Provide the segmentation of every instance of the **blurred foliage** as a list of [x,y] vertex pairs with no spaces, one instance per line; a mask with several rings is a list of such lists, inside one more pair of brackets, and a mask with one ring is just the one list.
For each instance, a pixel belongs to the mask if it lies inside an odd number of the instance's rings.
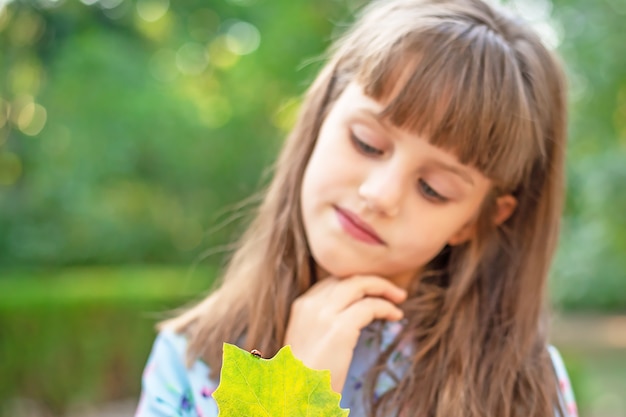
[[[360,0],[287,1],[233,0],[220,2],[152,0],[40,0],[4,1],[0,6],[0,64],[0,266],[58,266],[96,264],[187,263],[206,249],[232,241],[238,229],[227,218],[238,211],[232,207],[268,181],[265,172],[292,122],[301,94],[319,67],[320,57],[338,23],[345,22]],[[626,230],[626,56],[624,52],[626,0],[583,1],[577,0],[510,0],[510,4],[535,25],[549,46],[557,47],[565,59],[570,82],[571,117],[568,168],[568,196],[562,243],[552,279],[554,300],[567,308],[624,309],[626,298]]]
[[626,309],[626,238],[626,55],[623,50],[626,37],[626,0],[607,0],[592,2],[573,0],[555,0],[553,10],[554,22],[560,42],[559,51],[565,59],[570,88],[570,114],[567,174],[567,204],[559,253],[552,278],[552,293],[555,300],[566,308],[605,309]]
[[230,228],[205,233],[229,207],[257,189],[263,169],[270,163],[291,120],[295,103],[315,65],[298,72],[304,58],[320,53],[333,25],[329,19],[339,11],[333,2],[300,3],[284,1],[246,6],[248,2],[190,2],[169,4],[167,0],[109,1],[96,2],[20,1],[3,6],[0,21],[1,143],[0,166],[0,229],[0,266],[186,262],[196,257],[198,249],[231,240]]

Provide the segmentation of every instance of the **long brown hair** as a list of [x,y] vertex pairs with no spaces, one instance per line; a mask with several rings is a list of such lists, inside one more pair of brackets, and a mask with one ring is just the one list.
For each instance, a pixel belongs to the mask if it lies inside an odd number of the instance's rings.
[[[557,240],[563,195],[563,165],[566,127],[565,81],[559,62],[524,23],[478,0],[392,0],[375,2],[365,8],[355,25],[331,47],[329,60],[305,95],[299,117],[278,158],[273,179],[223,274],[221,286],[200,303],[161,325],[188,336],[188,360],[205,359],[216,377],[220,369],[222,342],[238,343],[246,349],[257,348],[270,357],[282,347],[292,302],[315,283],[315,270],[302,224],[300,194],[302,177],[326,113],[350,81],[359,81],[369,96],[389,103],[382,113],[393,123],[428,138],[434,144],[455,153],[461,162],[475,166],[496,184],[483,203],[475,238],[462,245],[444,248],[415,280],[404,308],[407,323],[395,344],[383,352],[368,376],[370,415],[380,415],[393,409],[407,416],[449,417],[453,416],[542,417],[553,414],[558,405],[557,386],[546,346],[546,330],[543,324],[546,278]],[[391,391],[374,401],[373,386],[399,340],[411,340],[415,348],[410,367]],[[519,202],[513,215],[498,227],[492,223],[496,196],[511,192]]]

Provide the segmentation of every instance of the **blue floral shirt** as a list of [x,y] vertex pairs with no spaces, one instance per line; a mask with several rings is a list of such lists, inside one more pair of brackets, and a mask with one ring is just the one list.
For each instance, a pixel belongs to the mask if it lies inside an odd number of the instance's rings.
[[[142,392],[135,417],[218,417],[218,408],[212,396],[220,381],[208,379],[210,370],[202,360],[195,361],[190,368],[185,367],[186,338],[170,331],[162,331],[157,337],[142,377]],[[374,364],[379,353],[388,347],[402,328],[402,324],[398,322],[375,322],[362,331],[354,353],[342,394],[341,407],[350,409],[350,417],[365,417],[363,390],[364,373]],[[375,395],[379,397],[394,386],[394,378],[400,378],[403,370],[407,368],[411,352],[410,346],[400,343],[389,359],[388,372],[381,375],[375,388]],[[560,385],[561,397],[568,417],[577,417],[576,406],[568,377],[562,360],[557,350],[550,345],[549,350]]]

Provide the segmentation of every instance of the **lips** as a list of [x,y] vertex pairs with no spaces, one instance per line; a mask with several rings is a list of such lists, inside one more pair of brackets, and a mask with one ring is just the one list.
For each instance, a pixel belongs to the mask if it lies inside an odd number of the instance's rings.
[[335,206],[336,213],[343,230],[354,238],[363,242],[376,245],[385,245],[385,243],[380,236],[376,233],[372,227],[362,220],[354,213],[346,209]]

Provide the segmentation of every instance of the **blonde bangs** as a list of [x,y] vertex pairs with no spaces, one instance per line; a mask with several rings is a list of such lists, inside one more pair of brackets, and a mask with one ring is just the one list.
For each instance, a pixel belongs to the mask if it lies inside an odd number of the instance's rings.
[[[343,61],[345,70],[359,68],[353,75],[363,86],[368,95],[387,104],[382,114],[394,124],[427,138],[432,144],[453,152],[462,163],[474,166],[495,182],[498,187],[513,189],[529,174],[533,161],[545,154],[541,144],[541,127],[536,125],[541,116],[532,114],[532,99],[523,79],[524,68],[520,68],[514,53],[501,36],[485,25],[468,20],[445,20],[428,15],[414,16],[396,13],[392,16],[395,21],[384,23],[384,29],[390,34],[377,37],[388,41],[384,44],[378,44],[365,33],[353,32],[348,36],[339,52],[338,67],[340,74]],[[411,28],[411,32],[403,33],[403,27]],[[416,23],[416,19],[422,20],[423,24]]]

